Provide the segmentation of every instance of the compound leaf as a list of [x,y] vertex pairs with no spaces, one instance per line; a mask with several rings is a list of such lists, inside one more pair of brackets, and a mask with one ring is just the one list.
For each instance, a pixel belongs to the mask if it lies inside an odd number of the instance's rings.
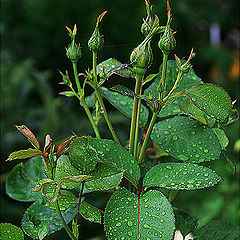
[[203,111],[208,115],[215,118],[215,119],[222,120],[226,119],[232,112],[231,101],[230,97],[226,91],[220,87],[212,84],[206,83],[208,84],[199,84],[187,90],[186,93],[187,95],[197,107]]
[[151,168],[147,173],[143,181],[143,185],[146,187],[161,187],[169,189],[178,190],[191,190],[200,189],[213,186],[218,183],[222,179],[214,171],[207,167],[204,167],[196,164],[188,163],[161,163]]
[[95,167],[97,163],[97,154],[94,148],[90,146],[88,141],[87,138],[83,137],[79,137],[74,139],[73,139],[70,145],[69,152],[69,159],[72,165],[79,170],[83,171],[84,174],[89,173],[94,170]]
[[138,196],[130,192],[124,188],[120,188],[111,197],[108,203],[105,211],[104,220],[104,224],[106,233],[109,240],[118,239],[137,239],[144,240],[142,239],[161,240],[170,240],[172,239],[175,227],[174,226],[174,216],[171,204],[168,201],[164,195],[160,192],[155,190],[151,190],[138,197]]
[[42,199],[42,197],[41,193],[31,191],[30,189],[34,188],[36,184],[36,182],[45,177],[44,171],[43,158],[41,157],[35,157],[30,159],[26,162],[24,164],[22,163],[19,164],[14,167],[9,174],[6,181],[6,192],[8,196],[16,200],[21,201],[34,201],[37,199]]
[[213,131],[217,137],[222,148],[222,150],[225,150],[227,147],[229,143],[229,140],[225,133],[222,129],[216,128],[212,128]]
[[163,120],[155,124],[151,136],[152,140],[157,144],[165,151],[174,157],[181,160],[185,161],[198,163],[206,161],[213,160],[219,158],[221,151],[221,147],[216,136],[212,130],[208,126],[200,124],[198,121],[189,118],[185,116],[178,116]]
[[7,160],[8,161],[10,161],[18,159],[24,159],[31,158],[37,156],[41,156],[42,154],[41,150],[29,148],[30,149],[25,150],[21,150],[12,152],[9,156]]
[[194,230],[197,226],[197,220],[193,217],[186,211],[184,210],[178,209],[174,211],[176,219],[176,229],[180,230],[181,233],[184,237]]
[[0,226],[0,239],[3,240],[15,239],[20,240],[24,240],[24,235],[22,230],[18,227],[9,223],[1,223]]
[[81,204],[80,209],[79,207],[79,212],[82,216],[83,217],[88,220],[92,222],[99,223],[101,224],[101,213],[99,209],[88,203],[84,201]]
[[[133,104],[134,100],[132,97],[126,96],[114,91],[111,91],[104,87],[100,87],[101,94],[115,107],[121,112],[128,117],[131,118],[132,114]],[[140,124],[145,125],[146,125],[148,118],[149,113],[147,108],[142,104],[141,103],[140,118]]]
[[92,173],[91,171],[91,174],[93,177],[90,181],[86,182],[85,186],[90,190],[107,190],[115,187],[119,185],[123,177],[124,171],[113,165],[112,164],[98,163],[96,167]]
[[58,159],[57,163],[55,175],[55,179],[54,177],[55,182],[60,183],[60,187],[66,189],[73,189],[77,187],[81,184],[82,181],[87,181],[90,177],[90,179],[93,177],[86,175],[84,175],[83,172],[73,167],[70,162],[68,157],[69,156],[63,155]]
[[[23,216],[22,223],[22,227],[25,233],[35,239],[38,239],[39,235],[39,233],[42,233],[42,235],[49,235],[63,228],[63,226],[58,216],[56,211],[46,207],[41,204],[37,202],[34,202],[25,212]],[[62,211],[63,218],[64,218],[67,224],[74,218],[77,212],[77,205],[73,205],[64,211]]]
[[108,139],[100,139],[88,137],[89,142],[91,146],[95,149],[98,155],[98,156],[103,163],[108,163],[112,164],[116,166],[123,171],[125,171],[124,176],[125,177],[136,186],[138,181],[140,178],[140,169],[136,161],[129,153],[126,149],[119,144],[112,140]]
[[237,225],[235,225],[226,220],[222,219],[218,220],[215,220],[210,222],[198,230],[198,232],[196,240],[205,240],[209,239],[226,240],[238,240],[240,237],[240,227]]

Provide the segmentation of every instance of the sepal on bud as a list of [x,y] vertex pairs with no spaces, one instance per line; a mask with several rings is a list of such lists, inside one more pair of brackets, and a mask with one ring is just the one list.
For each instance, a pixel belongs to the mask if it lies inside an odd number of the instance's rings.
[[76,62],[81,58],[82,54],[80,44],[76,44],[75,41],[76,34],[77,32],[77,28],[75,23],[73,31],[68,27],[66,26],[67,29],[69,33],[70,38],[71,36],[71,41],[70,45],[66,49],[66,54],[69,59],[73,62]]
[[99,24],[102,20],[104,16],[107,12],[108,11],[104,11],[103,13],[98,16],[95,28],[93,33],[88,42],[88,46],[91,51],[96,52],[100,51],[103,48],[104,44],[104,40],[103,36],[100,35],[99,26]]
[[168,19],[167,24],[165,30],[158,43],[158,45],[161,50],[164,54],[169,54],[175,49],[176,45],[176,41],[174,35],[174,34],[171,29],[170,26],[172,20],[171,15],[171,9],[168,1],[167,3],[168,15]]
[[182,64],[180,59],[175,55],[175,57],[176,63],[180,71],[182,71],[184,73],[188,73],[190,69],[192,66],[190,62],[195,56],[197,54],[193,52],[195,50],[192,48],[191,52],[187,61],[183,64]]
[[151,65],[153,57],[152,50],[150,44],[151,40],[153,36],[159,29],[159,20],[157,16],[155,16],[155,20],[154,20],[153,24],[149,33],[145,38],[142,43],[137,46],[132,52],[130,56],[130,60],[133,65],[134,65],[134,69],[136,73],[144,74],[149,66]]

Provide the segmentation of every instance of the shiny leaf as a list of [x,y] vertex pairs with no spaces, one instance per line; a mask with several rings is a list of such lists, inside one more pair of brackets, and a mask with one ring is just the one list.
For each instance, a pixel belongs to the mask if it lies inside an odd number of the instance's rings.
[[18,240],[24,240],[24,235],[22,230],[18,227],[9,223],[1,223],[0,226],[0,239],[3,240],[15,239]]
[[79,207],[79,212],[82,216],[83,217],[87,220],[89,220],[91,222],[100,223],[101,225],[101,214],[99,209],[88,203],[84,201],[81,204],[80,209]]
[[30,148],[30,149],[25,150],[21,150],[17,151],[11,153],[8,158],[7,161],[10,161],[18,159],[24,159],[31,158],[37,156],[41,156],[42,154],[41,150],[35,149]]
[[172,240],[173,235],[175,227],[174,224],[174,216],[172,208],[166,197],[160,192],[155,190],[151,190],[138,197],[138,196],[130,192],[124,188],[120,188],[111,197],[108,203],[105,211],[104,220],[104,224],[106,233],[109,240],[118,239],[137,239],[144,240],[142,239],[161,240]]

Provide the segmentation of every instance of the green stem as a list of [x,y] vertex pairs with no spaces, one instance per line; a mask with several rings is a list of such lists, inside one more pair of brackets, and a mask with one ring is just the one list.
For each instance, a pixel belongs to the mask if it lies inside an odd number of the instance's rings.
[[107,123],[109,129],[112,135],[112,136],[116,142],[120,144],[119,140],[118,139],[117,135],[112,125],[106,109],[100,92],[97,77],[97,72],[96,68],[97,64],[97,53],[93,51],[93,74],[95,85],[96,96],[101,107],[103,112],[104,117]]
[[162,76],[160,82],[160,84],[158,84],[162,87],[160,87],[161,91],[160,96],[160,100],[162,100],[163,96],[164,89],[165,85],[166,76],[167,66],[168,54],[164,53],[163,54],[163,61]]
[[[75,94],[81,103],[85,111],[92,126],[94,130],[95,134],[97,138],[101,138],[100,135],[98,128],[96,124],[88,107],[85,100],[84,91],[84,87],[82,90],[80,84],[78,77],[78,73],[77,66],[76,62],[72,62],[73,66],[74,73],[76,85],[77,85],[78,91],[79,94],[76,93],[72,86],[70,86],[71,89]],[[80,96],[81,94],[81,98]]]
[[[129,151],[133,156],[134,150],[134,146],[136,130],[137,120],[137,111],[139,99],[136,97],[134,97],[133,109],[132,112],[131,125],[130,129],[129,146]],[[141,88],[142,84],[142,80],[144,75],[142,75],[136,74],[136,78],[135,93],[138,94],[140,93]]]
[[98,128],[95,122],[89,109],[87,105],[84,97],[82,98],[80,99],[82,100],[80,100],[83,107],[86,113],[93,128],[96,136],[97,138],[101,138]]
[[56,210],[59,217],[63,225],[69,236],[72,240],[77,240],[77,239],[74,235],[72,231],[71,231],[69,227],[65,221],[62,215],[61,211],[59,207],[58,201],[57,200],[55,204],[56,206]]
[[177,87],[183,75],[183,72],[181,71],[179,71],[177,77],[177,78],[174,85],[168,94],[163,100],[165,103],[167,101],[170,96]]
[[[137,114],[136,125],[135,132],[134,147],[134,157],[137,157],[138,147],[138,141],[139,129],[140,117],[141,103],[141,99],[139,99],[137,109]],[[140,89],[139,94],[141,94],[142,90],[142,83]]]
[[138,164],[141,165],[143,161],[143,159],[145,152],[148,141],[154,125],[156,121],[159,111],[158,112],[154,112],[150,123],[147,130],[146,136],[145,136],[143,144],[141,148],[138,160]]
[[72,62],[74,73],[74,75],[77,87],[78,91],[79,94],[81,91],[81,87],[78,76],[77,63],[76,62]]

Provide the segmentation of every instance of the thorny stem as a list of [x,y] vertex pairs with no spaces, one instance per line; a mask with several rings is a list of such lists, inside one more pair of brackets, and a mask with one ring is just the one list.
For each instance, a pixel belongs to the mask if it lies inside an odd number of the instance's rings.
[[138,160],[138,164],[141,165],[143,161],[144,154],[146,149],[147,143],[149,139],[151,133],[154,125],[156,121],[159,111],[158,112],[154,112],[152,116],[151,121],[148,127],[146,135],[144,139],[143,145],[142,145],[139,156]]
[[[84,89],[81,89],[80,82],[79,84],[78,74],[77,65],[74,61],[73,63],[73,67],[75,79],[77,85],[78,91],[79,94],[76,93],[72,86],[70,86],[71,90],[76,94],[74,95],[78,98],[82,105],[86,113],[91,124],[93,128],[97,138],[101,138],[98,128],[96,124],[88,107],[85,100],[84,93]],[[80,96],[81,94],[81,98]]]
[[81,201],[83,193],[84,187],[84,182],[82,182],[81,189],[79,196],[78,208],[76,217],[75,232],[77,232],[77,225],[79,214],[80,207],[81,205]]
[[[139,121],[137,124],[137,111],[139,100],[137,97],[134,97],[133,109],[132,112],[131,125],[130,129],[129,146],[129,151],[133,156],[134,150],[134,143],[136,138],[135,136],[137,127],[139,126]],[[138,75],[137,73],[136,78],[135,93],[138,94],[140,93],[142,84],[143,75]]]
[[177,77],[177,78],[174,85],[168,94],[163,100],[165,103],[167,101],[170,96],[177,87],[183,75],[183,72],[179,70]]
[[160,82],[160,88],[162,92],[160,94],[160,100],[164,99],[163,98],[163,95],[165,84],[166,75],[167,67],[168,54],[164,53],[163,54],[163,63],[162,76]]
[[103,113],[104,116],[110,131],[115,141],[120,144],[120,143],[117,136],[115,131],[112,125],[110,120],[106,109],[100,92],[98,83],[97,78],[97,73],[96,69],[97,63],[97,53],[93,51],[93,74],[95,85],[95,89],[97,98],[100,105],[102,109]]
[[56,200],[55,204],[57,213],[63,225],[69,236],[72,240],[77,240],[77,239],[74,235],[72,231],[71,231],[69,227],[65,221],[62,215],[61,211],[59,207],[58,200]]

